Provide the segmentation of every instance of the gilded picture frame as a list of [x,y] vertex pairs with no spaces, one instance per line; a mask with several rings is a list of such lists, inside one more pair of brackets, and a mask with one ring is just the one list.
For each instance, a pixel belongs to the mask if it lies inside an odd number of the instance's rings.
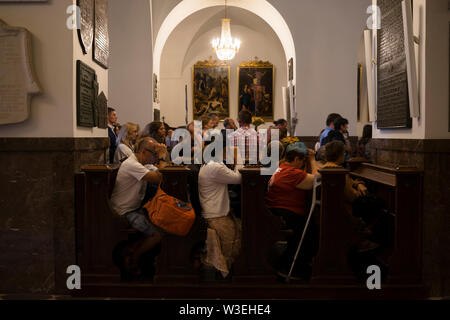
[[230,67],[224,62],[210,59],[209,60],[199,61],[193,66],[192,71],[193,109],[193,116],[196,120],[208,115],[210,113],[217,113],[221,121],[222,120],[230,116],[230,111],[229,87],[230,79]]
[[256,56],[255,59],[251,61],[241,63],[238,68],[237,72],[238,76],[238,111],[247,110],[251,112],[252,116],[260,117],[267,121],[273,121],[274,119],[273,97],[274,89],[274,68],[273,64],[267,61],[258,60]]

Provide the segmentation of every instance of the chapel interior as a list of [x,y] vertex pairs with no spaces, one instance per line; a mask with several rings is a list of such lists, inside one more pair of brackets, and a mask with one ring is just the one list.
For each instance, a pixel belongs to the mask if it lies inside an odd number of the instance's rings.
[[[450,129],[449,77],[450,0],[409,0],[412,20],[405,30],[399,0],[93,0],[4,1],[0,0],[0,252],[0,296],[47,296],[198,299],[448,299],[450,295]],[[172,128],[181,128],[211,112],[220,113],[220,130],[226,117],[237,121],[242,102],[243,79],[247,79],[249,87],[264,79],[266,85],[260,109],[251,114],[264,119],[257,129],[267,129],[278,119],[287,119],[289,135],[313,150],[329,114],[338,113],[348,120],[350,142],[355,149],[365,126],[371,126],[370,160],[355,157],[347,169],[322,169],[321,203],[314,211],[312,218],[319,228],[319,250],[312,266],[312,276],[309,282],[279,282],[269,261],[290,231],[282,229],[282,222],[265,208],[264,198],[270,176],[260,174],[261,167],[249,165],[242,168],[239,209],[242,222],[242,251],[234,263],[232,281],[213,282],[195,266],[194,258],[199,246],[206,240],[206,229],[199,210],[188,236],[169,235],[147,255],[149,279],[128,279],[118,268],[114,256],[120,244],[140,236],[110,210],[109,201],[120,166],[110,164],[106,107],[115,108],[119,124],[136,123],[142,131],[151,121],[162,121]],[[382,290],[368,290],[363,273],[356,274],[347,255],[346,225],[339,214],[345,209],[340,197],[347,174],[365,181],[370,190],[383,199],[386,212],[390,212],[387,235],[388,249],[376,256],[382,266]],[[198,206],[197,173],[189,165],[170,165],[162,170],[162,188],[167,194]],[[403,62],[393,60],[388,69],[404,68],[403,91],[407,104],[403,112],[396,111],[393,100],[384,100],[382,113],[380,96],[398,93],[398,83],[383,81],[378,55],[399,53],[398,43],[402,45]],[[220,93],[227,98],[204,106],[197,99],[201,66],[220,69],[226,82]],[[230,19],[232,37],[240,39],[240,47],[231,60],[220,61],[210,41],[221,36],[221,20],[225,17]],[[83,112],[83,90],[95,92],[96,117],[91,124]],[[67,285],[67,268],[72,265],[80,266],[82,290],[70,290]],[[380,27],[371,29],[372,5],[384,8],[397,7],[400,16],[388,15],[381,9]],[[14,63],[8,39],[18,39],[21,63]],[[377,36],[388,24],[401,28],[381,42]],[[255,65],[265,66],[264,76],[242,75],[244,69],[254,70]],[[20,83],[21,96],[12,89],[9,82]],[[82,6],[94,9],[91,15],[76,11]],[[91,88],[82,87],[89,76]],[[404,38],[411,36],[408,47],[403,44]]]

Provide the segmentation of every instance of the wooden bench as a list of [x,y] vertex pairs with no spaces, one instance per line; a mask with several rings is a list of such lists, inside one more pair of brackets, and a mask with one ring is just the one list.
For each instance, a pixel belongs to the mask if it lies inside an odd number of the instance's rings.
[[[112,261],[112,253],[114,248],[119,242],[127,240],[130,234],[137,233],[134,229],[130,228],[126,220],[112,212],[109,205],[109,201],[118,171],[118,167],[111,167],[107,165],[83,166],[82,172],[75,175],[76,195],[76,207],[77,261],[83,271],[83,277],[85,281],[117,281],[119,277],[119,271]],[[190,255],[192,247],[196,244],[205,240],[206,234],[206,229],[203,225],[199,209],[195,207],[197,215],[197,219],[189,234],[185,237],[180,237],[169,235],[163,239],[161,253],[157,260],[156,273],[154,278],[155,282],[173,281],[174,278],[189,281],[198,276],[190,263]],[[195,185],[195,178],[192,174],[191,170],[185,167],[170,167],[161,170],[163,177],[162,189],[167,193],[184,201],[189,201],[188,187]]]
[[[215,286],[201,285],[198,271],[194,269],[190,260],[191,248],[206,238],[204,221],[198,218],[188,237],[166,236],[162,242],[161,255],[157,258],[156,271],[153,283],[147,284],[119,283],[119,273],[111,258],[111,253],[115,244],[127,238],[126,226],[120,218],[111,213],[107,205],[107,199],[111,193],[117,169],[106,166],[84,167],[82,173],[76,175],[77,247],[77,259],[83,273],[84,295],[103,295],[106,289],[108,296],[173,297],[209,297],[236,298],[252,292],[258,297],[303,298],[336,297],[359,298],[373,296],[422,297],[424,292],[412,289],[421,288],[421,228],[422,171],[415,169],[394,169],[362,164],[350,174],[368,181],[369,186],[375,190],[377,195],[386,199],[388,209],[395,213],[395,249],[389,261],[389,289],[384,288],[382,296],[366,289],[365,284],[358,283],[348,264],[347,255],[351,242],[349,225],[343,218],[344,212],[343,195],[345,176],[350,171],[340,168],[321,169],[322,178],[320,216],[320,242],[318,254],[314,260],[312,277],[309,285],[281,284],[276,281],[275,271],[268,261],[268,254],[273,244],[285,237],[280,231],[280,220],[268,211],[263,202],[269,176],[260,175],[260,168],[245,168],[241,170],[242,178],[242,246],[241,253],[235,262],[232,283]],[[162,186],[167,193],[185,201],[192,201],[199,217],[198,199],[192,199],[196,192],[197,172],[186,167],[169,167],[162,170],[164,178]],[[342,293],[338,288],[346,288]]]
[[315,260],[313,271],[312,283],[350,283],[354,277],[348,265],[347,254],[351,244],[347,235],[352,233],[343,214],[345,210],[343,206],[343,187],[345,183],[345,175],[349,173],[352,177],[365,180],[369,190],[386,203],[386,210],[396,217],[393,222],[392,249],[386,261],[388,268],[387,284],[422,285],[422,222],[423,172],[416,168],[390,168],[361,162],[350,172],[342,168],[328,168],[320,170],[322,177],[321,236],[319,253]]
[[76,223],[76,241],[77,263],[80,267],[82,271],[83,281],[87,282],[106,281],[118,281],[120,278],[118,270],[112,261],[112,253],[115,245],[119,242],[127,239],[128,235],[120,230],[127,230],[127,225],[124,219],[112,213],[109,207],[109,199],[113,189],[118,170],[118,167],[111,167],[107,165],[93,165],[83,167],[82,172],[75,174],[75,201]]
[[354,169],[351,173],[353,177],[365,180],[370,189],[380,198],[385,200],[386,204],[386,209],[395,216],[395,220],[393,240],[393,250],[391,258],[389,260],[389,283],[410,284],[422,283],[422,232],[423,210],[423,170],[409,167],[404,167],[392,168],[366,163],[364,163]]
[[198,283],[199,279],[198,271],[194,267],[191,260],[194,248],[203,243],[206,238],[206,224],[201,215],[201,209],[198,202],[198,192],[197,185],[198,175],[196,171],[182,166],[176,166],[174,167],[167,167],[160,170],[163,175],[162,189],[168,194],[186,202],[191,202],[196,213],[196,220],[192,228],[187,236],[183,237],[171,235],[167,235],[163,238],[161,254],[158,256],[154,283],[187,283]]

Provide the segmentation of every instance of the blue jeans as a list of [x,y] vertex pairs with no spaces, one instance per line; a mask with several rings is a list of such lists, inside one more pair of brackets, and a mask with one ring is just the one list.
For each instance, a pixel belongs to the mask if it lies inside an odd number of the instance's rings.
[[124,215],[128,221],[131,227],[137,230],[149,238],[151,236],[157,231],[162,234],[164,234],[164,231],[154,225],[147,217],[147,213],[145,209],[141,208],[137,210],[129,212]]

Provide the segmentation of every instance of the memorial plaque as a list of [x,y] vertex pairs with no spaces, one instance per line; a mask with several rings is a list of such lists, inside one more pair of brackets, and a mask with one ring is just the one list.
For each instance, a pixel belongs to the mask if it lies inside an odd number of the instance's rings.
[[98,123],[98,128],[106,129],[107,127],[107,99],[103,91],[102,91],[98,97],[97,98],[97,103]]
[[95,0],[95,23],[93,59],[101,66],[106,69],[108,68],[109,48],[108,18],[108,0]]
[[382,16],[381,19],[381,28],[378,32],[378,90],[377,113],[377,127],[381,129],[386,128],[412,128],[412,120],[410,116],[407,76],[406,56],[404,45],[404,36],[401,0],[378,0],[377,4],[380,8]]
[[290,58],[288,62],[288,80],[292,81],[293,79],[293,58]]
[[84,127],[92,127],[96,126],[97,118],[97,112],[96,99],[98,92],[98,86],[96,74],[94,70],[79,60],[77,62],[77,125]]
[[80,25],[78,31],[78,35],[83,52],[86,55],[92,46],[94,34],[94,0],[77,0],[77,4],[80,10]]
[[8,124],[22,122],[29,118],[30,110],[31,96],[37,94],[41,91],[33,69],[31,49],[31,35],[25,28],[12,27],[8,25],[0,18],[0,124]]

